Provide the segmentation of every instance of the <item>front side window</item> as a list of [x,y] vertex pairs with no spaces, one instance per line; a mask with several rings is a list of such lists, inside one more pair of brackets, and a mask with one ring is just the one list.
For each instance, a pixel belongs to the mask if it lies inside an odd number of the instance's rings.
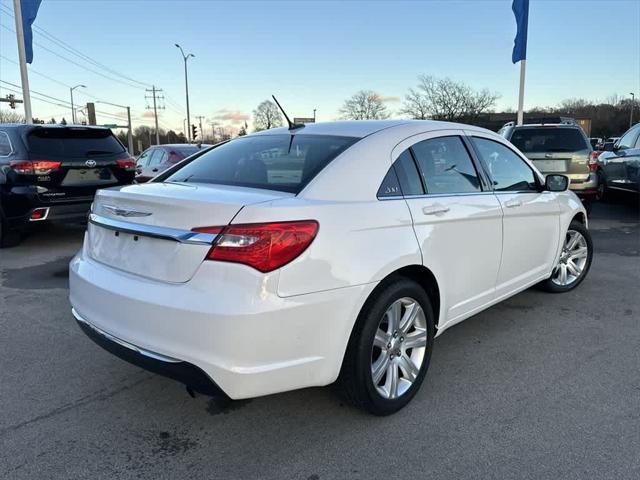
[[473,136],[472,140],[478,152],[479,156],[492,180],[495,191],[537,191],[538,187],[535,175],[532,169],[516,154],[510,149],[500,143],[490,140]]
[[479,179],[471,158],[461,138],[456,136],[449,136],[424,140],[412,146],[412,150],[423,178],[427,194],[447,194],[481,192]]
[[7,156],[11,154],[12,152],[12,148],[10,140],[6,132],[2,131],[0,131],[0,156]]
[[165,177],[161,176],[157,181],[188,182],[251,187],[295,193],[299,193],[309,181],[335,158],[358,140],[357,138],[337,136],[302,134],[274,134],[242,137],[221,145],[206,152]]
[[640,132],[640,128],[635,128],[628,131],[622,136],[618,142],[618,149],[622,150],[627,149],[634,148],[635,142],[637,137]]

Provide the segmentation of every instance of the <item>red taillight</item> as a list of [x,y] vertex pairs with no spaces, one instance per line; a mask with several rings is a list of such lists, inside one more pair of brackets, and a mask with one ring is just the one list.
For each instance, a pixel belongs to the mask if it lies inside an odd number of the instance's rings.
[[280,268],[298,257],[312,242],[318,232],[318,222],[311,220],[300,221],[231,225],[224,227],[207,227],[194,229],[194,231],[219,234],[206,258],[212,260],[240,263],[248,265],[264,273]]
[[597,161],[599,154],[600,153],[596,151],[592,151],[589,158],[588,163],[590,172],[591,171],[597,171],[598,167]]
[[134,171],[136,168],[136,162],[131,158],[126,158],[124,159],[120,159],[116,160],[118,167],[128,171]]
[[19,174],[32,175],[45,175],[56,169],[60,168],[62,162],[58,161],[34,160],[27,161],[19,160],[10,161],[10,167]]

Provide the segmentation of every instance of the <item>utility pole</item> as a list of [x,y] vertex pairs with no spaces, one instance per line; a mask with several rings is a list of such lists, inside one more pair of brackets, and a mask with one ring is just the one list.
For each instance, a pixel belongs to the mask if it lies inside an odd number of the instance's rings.
[[87,86],[80,84],[70,88],[71,103],[72,117],[72,124],[76,124],[76,116],[75,112],[73,94],[73,90],[80,87],[85,88]]
[[25,47],[21,5],[20,0],[13,0],[14,8],[14,13],[18,50],[18,55],[22,89],[25,118],[25,124],[33,124],[33,117],[31,105],[30,90],[29,86],[28,73],[26,61],[26,51]]
[[202,120],[204,119],[204,116],[196,116],[195,118],[199,120],[200,134],[202,137],[201,141],[202,140],[204,140],[204,132],[202,124]]
[[191,126],[190,117],[189,94],[188,85],[188,79],[187,62],[190,57],[195,57],[195,55],[191,53],[185,55],[184,51],[180,45],[176,43],[175,45],[180,51],[182,55],[184,62],[185,87],[186,99],[187,126],[189,126],[188,131],[188,139],[191,143],[191,131],[190,124]]
[[[151,89],[146,89],[146,91],[152,93],[151,97],[145,96],[146,99],[150,99],[152,98],[153,102],[153,106],[155,121],[156,145],[160,144],[157,109],[164,109],[164,107],[157,106],[157,99],[164,99],[164,97],[158,96],[158,92],[162,92],[162,90],[156,88],[154,84]],[[152,107],[147,107],[148,110]]]
[[105,104],[110,105],[121,108],[125,108],[127,110],[128,124],[128,145],[129,153],[132,157],[134,154],[132,127],[130,109],[130,107],[111,103],[103,101],[97,101],[97,103]]
[[631,128],[633,125],[633,113],[635,102],[635,96],[633,92],[630,92],[630,94],[632,98],[630,112],[630,123],[629,127]]

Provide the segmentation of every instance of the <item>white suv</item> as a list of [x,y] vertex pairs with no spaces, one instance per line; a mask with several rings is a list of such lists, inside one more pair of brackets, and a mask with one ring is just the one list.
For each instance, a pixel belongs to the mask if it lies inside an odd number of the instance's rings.
[[222,392],[235,400],[339,381],[347,399],[375,414],[386,415],[403,407],[415,395],[427,371],[434,339],[449,327],[537,283],[554,293],[572,289],[585,278],[593,255],[584,209],[562,175],[542,176],[526,158],[498,134],[472,126],[429,121],[364,121],[311,124],[270,130],[239,138],[194,156],[148,183],[98,191],[83,247],[70,264],[70,299],[77,322],[94,341],[122,358],[185,383],[189,389],[209,394]]

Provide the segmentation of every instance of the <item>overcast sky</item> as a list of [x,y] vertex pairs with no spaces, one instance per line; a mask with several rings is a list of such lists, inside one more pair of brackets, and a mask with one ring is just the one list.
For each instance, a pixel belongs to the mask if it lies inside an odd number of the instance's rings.
[[[87,90],[77,89],[76,103],[98,99],[131,106],[136,124],[152,123],[143,84],[158,86],[166,97],[160,117],[161,126],[181,131],[185,114],[183,62],[175,42],[197,56],[189,60],[189,72],[192,124],[196,116],[238,127],[259,102],[275,94],[292,116],[312,116],[315,107],[319,121],[334,120],[344,99],[360,89],[372,89],[386,98],[389,109],[397,111],[408,88],[415,85],[418,74],[448,76],[477,88],[488,88],[502,94],[496,108],[516,108],[519,67],[510,63],[515,26],[510,0],[426,1],[312,1],[116,0],[43,0],[35,25],[41,29],[35,32],[34,58],[30,76],[32,90],[69,102],[69,85],[86,84]],[[604,99],[612,94],[640,93],[640,0],[531,0],[525,107],[553,105],[566,98]],[[12,0],[0,0],[0,80],[19,85],[14,19],[6,12],[13,12]],[[41,118],[71,116],[65,102],[54,106],[34,99],[34,115]],[[112,70],[108,72],[69,50],[66,44]],[[122,113],[118,107],[98,106],[99,112]],[[10,93],[8,83],[0,83],[0,96]],[[98,123],[113,123],[115,119],[99,114]],[[58,45],[47,33],[64,42]]]

